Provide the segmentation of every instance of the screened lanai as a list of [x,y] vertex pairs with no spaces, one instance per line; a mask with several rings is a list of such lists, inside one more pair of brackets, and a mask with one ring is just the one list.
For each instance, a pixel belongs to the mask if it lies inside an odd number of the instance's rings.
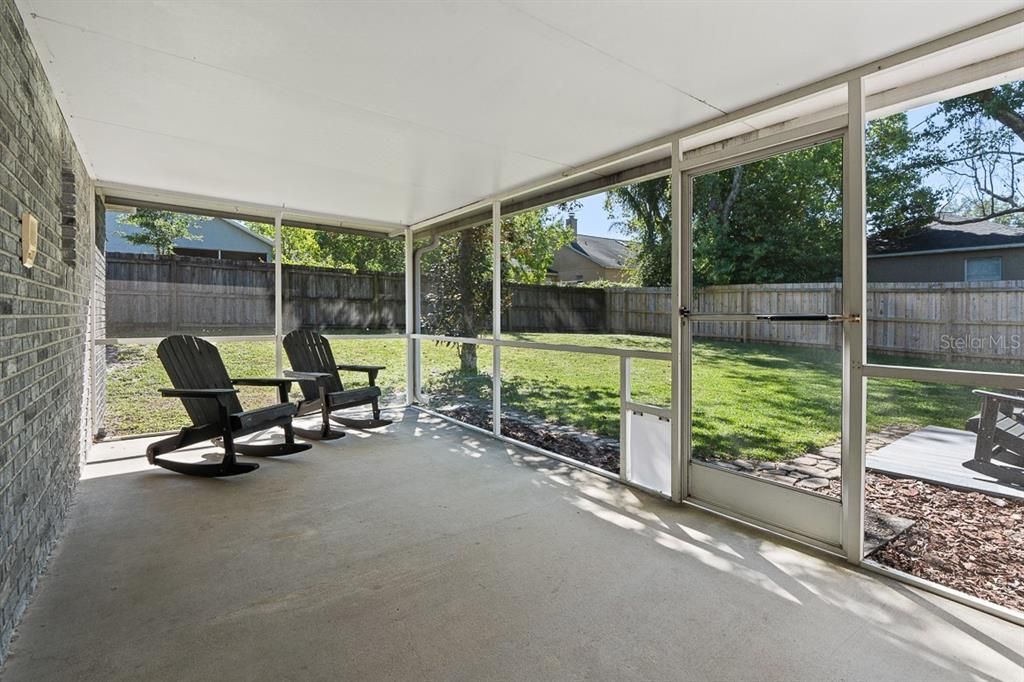
[[[916,251],[878,251],[878,123],[902,116],[912,130],[949,101],[1024,81],[1024,10],[1016,2],[932,3],[182,3],[5,1],[8,51],[39,56],[34,75],[4,79],[20,90],[19,117],[48,97],[67,173],[94,231],[80,245],[62,222],[65,276],[43,259],[42,272],[78,282],[83,355],[68,383],[81,395],[72,509],[54,502],[62,540],[42,538],[14,584],[33,585],[52,547],[49,574],[5,605],[4,638],[25,613],[5,669],[11,679],[164,677],[331,678],[541,679],[678,676],[696,679],[908,678],[927,668],[929,679],[1022,676],[1022,494],[1015,445],[984,447],[1024,392],[1024,279],[1011,277],[1013,252],[968,251],[965,273],[1001,265],[999,277],[955,282],[925,277],[929,264],[898,283],[873,277],[881,258],[920,257]],[[379,366],[387,427],[356,430],[221,485],[160,470],[145,460],[146,445],[178,428],[184,412],[154,391],[157,343],[173,333],[198,335],[217,345],[234,377],[264,368],[281,378],[293,369],[282,340],[294,328],[323,333],[340,361]],[[559,254],[587,246],[573,215],[586,199],[653,185],[665,228],[658,242],[631,241],[622,268],[634,268],[646,249],[664,249],[662,279],[585,285]],[[142,210],[226,219],[274,242],[272,264],[104,253],[99,217]],[[289,234],[382,244],[392,257],[372,273],[299,265]],[[747,224],[730,212],[742,178],[767,182],[784,168],[794,213],[825,216],[827,239],[753,203]],[[727,280],[715,268],[730,251],[752,260],[768,242],[788,257]],[[104,437],[105,413],[134,402],[151,415]],[[537,215],[566,215],[563,242],[541,242],[530,226]],[[14,211],[60,222],[11,179]],[[1015,211],[1014,193],[989,218]],[[250,442],[280,442],[277,430]],[[211,447],[183,453],[201,461]]]

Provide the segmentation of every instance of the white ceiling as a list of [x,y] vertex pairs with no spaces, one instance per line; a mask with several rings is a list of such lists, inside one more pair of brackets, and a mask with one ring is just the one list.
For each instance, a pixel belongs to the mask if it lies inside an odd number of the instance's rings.
[[98,180],[406,225],[778,94],[1022,7],[1020,1],[646,2],[178,2],[170,0],[16,0],[82,152]]

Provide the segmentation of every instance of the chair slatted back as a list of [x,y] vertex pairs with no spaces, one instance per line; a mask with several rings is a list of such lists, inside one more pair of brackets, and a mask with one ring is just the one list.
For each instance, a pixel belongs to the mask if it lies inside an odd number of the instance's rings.
[[[340,379],[334,357],[328,340],[321,335],[309,330],[295,329],[284,337],[283,344],[290,363],[293,370],[301,372],[313,372],[330,374],[331,378],[326,381],[325,386],[328,393],[343,391],[344,386]],[[299,384],[305,399],[312,400],[319,398],[317,383],[310,381],[300,381]]]
[[[188,389],[233,388],[229,375],[216,347],[206,340],[192,336],[176,335],[165,338],[158,346],[157,353],[174,388]],[[194,425],[215,423],[219,421],[218,402],[208,399],[184,398],[182,402]],[[243,411],[236,393],[229,396],[229,412],[236,413]]]

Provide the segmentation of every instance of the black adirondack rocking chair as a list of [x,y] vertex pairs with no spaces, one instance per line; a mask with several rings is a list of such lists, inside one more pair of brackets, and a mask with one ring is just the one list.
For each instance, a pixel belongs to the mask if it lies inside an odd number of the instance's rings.
[[[357,429],[367,429],[391,425],[392,420],[382,419],[379,404],[381,390],[376,384],[377,375],[385,366],[368,365],[336,364],[328,339],[313,331],[298,329],[286,334],[283,344],[293,371],[286,371],[285,375],[298,381],[304,397],[298,405],[299,416],[319,411],[322,416],[321,428],[317,431],[296,428],[296,433],[305,438],[326,440],[343,437],[345,433],[331,428],[331,422]],[[339,371],[366,372],[369,386],[346,389],[339,375]],[[373,419],[355,419],[332,414],[336,411],[370,404],[372,411]]]
[[[174,388],[159,389],[164,397],[180,398],[193,424],[181,429],[179,433],[150,445],[146,450],[149,463],[183,474],[208,477],[230,476],[251,472],[260,466],[256,463],[244,463],[236,461],[236,454],[259,456],[277,456],[297,453],[312,448],[310,444],[295,443],[291,423],[298,407],[287,398],[292,380],[277,378],[249,378],[231,379],[215,346],[207,341],[193,336],[169,336],[159,344],[157,352]],[[190,445],[220,438],[225,452],[221,461],[185,462],[163,459],[161,456]],[[280,402],[271,406],[245,411],[239,402],[235,386],[241,385],[277,387]],[[235,438],[276,427],[284,427],[285,443],[263,444],[236,443]]]

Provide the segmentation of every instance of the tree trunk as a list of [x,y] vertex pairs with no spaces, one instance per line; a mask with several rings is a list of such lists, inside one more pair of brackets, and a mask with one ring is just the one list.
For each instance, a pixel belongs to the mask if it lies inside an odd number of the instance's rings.
[[996,93],[992,88],[971,95],[985,106],[987,114],[1007,127],[1019,138],[1024,142],[1024,117],[1001,101],[995,106],[992,105],[996,98]]
[[474,374],[478,372],[477,357],[477,346],[473,344],[460,344],[459,348],[460,364],[460,368],[463,373],[472,373]]
[[[476,324],[476,313],[473,303],[473,264],[476,257],[473,241],[475,230],[466,230],[459,235],[459,267],[460,301],[462,321],[462,334],[468,337],[476,337],[477,333]],[[461,371],[465,373],[478,373],[476,346],[471,344],[461,344],[459,349]]]

